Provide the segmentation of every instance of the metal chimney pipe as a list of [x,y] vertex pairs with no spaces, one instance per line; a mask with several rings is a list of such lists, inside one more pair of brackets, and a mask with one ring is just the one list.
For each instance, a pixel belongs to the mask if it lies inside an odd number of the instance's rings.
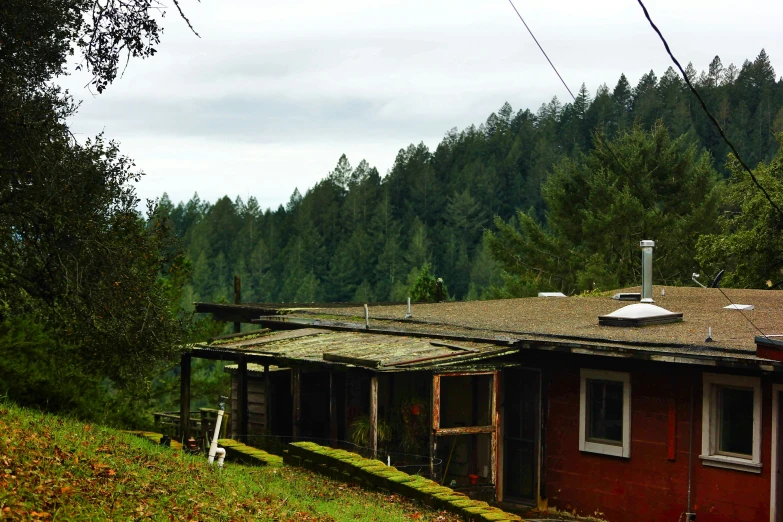
[[642,284],[641,303],[650,303],[654,302],[652,295],[652,272],[653,250],[655,243],[653,240],[643,240],[639,243],[642,250]]

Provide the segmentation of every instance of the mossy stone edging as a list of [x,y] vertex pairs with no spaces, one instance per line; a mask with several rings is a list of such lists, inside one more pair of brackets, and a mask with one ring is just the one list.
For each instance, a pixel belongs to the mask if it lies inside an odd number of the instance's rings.
[[[226,450],[226,460],[245,464],[267,466],[283,466],[283,458],[269,453],[260,449],[252,447],[231,439],[219,439],[218,444]],[[148,440],[159,445],[163,435],[159,433],[146,431],[127,431],[125,432]],[[171,439],[170,448],[178,450],[182,449],[181,443]]]
[[249,446],[243,443],[230,439],[219,439],[218,444],[226,450],[226,460],[239,462],[247,464],[267,466],[283,466],[283,458],[277,455],[271,454],[263,450]]
[[[161,439],[164,435],[159,433],[149,431],[137,430],[133,430],[124,432],[146,439],[156,444],[160,444]],[[182,444],[174,440],[171,440],[169,445],[173,449],[179,450],[182,449]]]
[[467,521],[521,522],[521,517],[504,511],[485,502],[473,500],[463,494],[418,475],[409,475],[377,460],[363,458],[358,454],[339,449],[334,449],[309,442],[297,442],[289,444],[289,452],[282,458],[286,464],[301,466],[326,475],[339,480],[357,483],[361,485],[388,490],[401,495],[419,500],[425,504],[440,509],[444,509],[462,516]]

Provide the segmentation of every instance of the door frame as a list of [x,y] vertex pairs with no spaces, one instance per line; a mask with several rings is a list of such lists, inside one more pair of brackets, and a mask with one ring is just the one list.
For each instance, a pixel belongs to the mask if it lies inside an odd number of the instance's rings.
[[779,453],[783,448],[779,448],[779,439],[781,434],[779,409],[781,405],[780,396],[783,391],[783,384],[772,384],[772,429],[771,452],[770,497],[770,522],[778,522],[778,516],[781,510],[778,504],[779,495],[779,491],[783,484],[780,484],[777,477],[778,473],[779,459]]
[[514,368],[509,368],[508,371],[519,370],[531,371],[538,374],[537,409],[537,416],[535,430],[536,440],[534,446],[535,456],[534,487],[535,497],[531,499],[524,499],[517,497],[507,498],[503,489],[505,482],[505,412],[506,390],[505,382],[506,371],[503,371],[503,385],[501,389],[502,399],[499,409],[501,413],[499,436],[499,466],[498,481],[500,485],[498,500],[518,504],[540,506],[542,501],[541,492],[541,481],[543,464],[542,459],[543,415],[544,411],[543,390],[544,372],[542,368],[521,366]]
[[[475,435],[480,434],[489,434],[491,438],[490,463],[490,475],[495,487],[495,496],[498,497],[500,489],[499,461],[499,451],[502,446],[500,432],[500,411],[499,407],[500,393],[500,376],[502,372],[498,370],[488,370],[484,371],[444,371],[432,374],[431,417],[432,421],[430,443],[430,451],[431,457],[435,455],[438,437],[465,434]],[[492,379],[490,394],[489,417],[490,425],[452,428],[440,428],[441,397],[441,378],[489,375]]]

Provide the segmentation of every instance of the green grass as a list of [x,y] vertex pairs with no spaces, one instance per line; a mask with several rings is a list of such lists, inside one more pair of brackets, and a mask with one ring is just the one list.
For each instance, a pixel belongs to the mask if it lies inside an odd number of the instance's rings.
[[141,438],[104,427],[86,424],[21,408],[9,403],[0,403],[0,510],[2,518],[30,520],[232,520],[319,521],[398,521],[411,520],[453,522],[460,519],[451,514],[435,511],[395,495],[368,491],[297,468],[283,467],[251,467],[230,463],[222,470],[209,467],[204,457],[187,455],[175,450],[155,445]]

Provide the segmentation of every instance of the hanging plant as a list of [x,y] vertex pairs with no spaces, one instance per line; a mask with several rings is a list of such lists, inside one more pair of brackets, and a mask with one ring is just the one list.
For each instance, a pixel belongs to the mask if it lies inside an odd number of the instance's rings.
[[400,433],[400,443],[404,451],[409,452],[414,452],[420,449],[423,441],[427,439],[427,428],[426,401],[419,397],[411,397],[403,399],[400,403],[398,414]]

